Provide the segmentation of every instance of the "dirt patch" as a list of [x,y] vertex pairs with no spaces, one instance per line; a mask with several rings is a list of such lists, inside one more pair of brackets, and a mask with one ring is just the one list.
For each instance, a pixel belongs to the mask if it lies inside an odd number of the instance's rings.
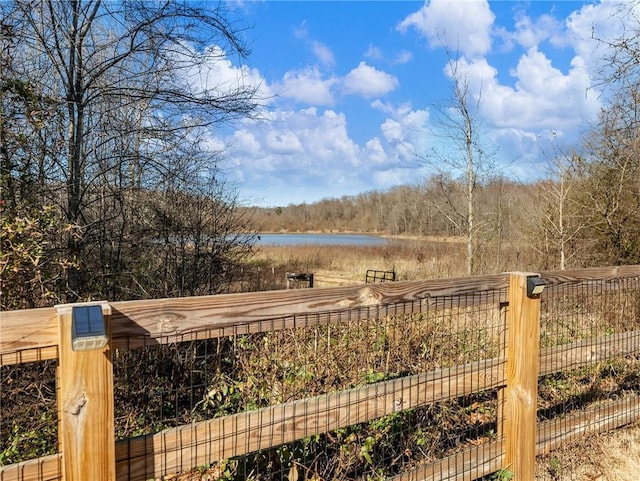
[[557,450],[544,457],[538,458],[536,469],[536,480],[564,481],[573,480],[598,481],[634,481],[640,479],[640,423],[632,426],[596,436],[590,437],[581,442],[563,449]]

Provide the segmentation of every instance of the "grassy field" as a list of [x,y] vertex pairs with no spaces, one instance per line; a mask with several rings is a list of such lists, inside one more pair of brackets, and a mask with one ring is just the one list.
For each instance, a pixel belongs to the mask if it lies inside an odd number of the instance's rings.
[[393,239],[385,246],[336,246],[314,245],[286,246],[259,246],[250,262],[250,270],[247,281],[253,275],[255,279],[254,283],[261,282],[260,290],[283,287],[286,272],[302,272],[313,273],[316,287],[338,286],[364,282],[366,270],[395,271],[397,280],[408,280],[453,277],[465,275],[465,243],[459,239],[451,238],[440,238],[416,241],[409,239]]

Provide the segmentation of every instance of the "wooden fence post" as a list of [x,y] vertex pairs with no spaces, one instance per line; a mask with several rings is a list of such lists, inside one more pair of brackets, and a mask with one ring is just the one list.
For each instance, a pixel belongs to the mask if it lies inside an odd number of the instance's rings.
[[507,314],[506,360],[506,386],[500,396],[502,402],[500,431],[505,441],[505,468],[514,474],[514,481],[529,481],[535,478],[536,431],[539,360],[540,306],[539,295],[527,296],[527,278],[540,276],[530,273],[509,273],[509,304]]
[[111,313],[110,306],[106,303],[99,303],[106,323],[107,345],[101,348],[86,350],[74,350],[72,343],[72,316],[74,307],[86,307],[97,303],[70,304],[56,306],[59,327],[58,380],[58,443],[63,459],[63,480],[68,481],[85,481],[90,480],[115,481],[115,444],[113,390],[113,375],[111,355],[109,318]]

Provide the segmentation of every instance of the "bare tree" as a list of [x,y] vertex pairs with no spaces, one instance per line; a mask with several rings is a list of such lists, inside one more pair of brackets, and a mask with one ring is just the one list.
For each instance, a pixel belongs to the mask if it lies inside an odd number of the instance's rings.
[[531,242],[536,250],[546,259],[555,259],[548,268],[566,269],[569,263],[574,263],[585,250],[581,238],[583,232],[587,226],[587,219],[579,202],[576,190],[579,189],[576,171],[581,162],[580,157],[574,152],[566,152],[558,147],[549,162],[549,179],[538,184],[538,194],[533,204],[531,216],[536,224],[533,229]]
[[[248,51],[241,42],[238,31],[227,21],[223,4],[199,4],[188,1],[161,1],[127,0],[115,3],[98,0],[14,0],[10,13],[15,50],[12,75],[23,80],[32,92],[52,105],[51,117],[37,129],[46,133],[40,146],[40,172],[44,173],[49,200],[58,203],[70,225],[76,226],[67,237],[67,247],[70,258],[86,261],[85,247],[99,237],[104,246],[124,241],[134,220],[126,217],[134,211],[125,204],[133,198],[124,194],[138,188],[153,189],[182,162],[182,152],[197,148],[197,170],[219,161],[219,153],[207,153],[204,143],[193,139],[216,124],[251,115],[256,106],[257,87],[243,84],[243,78],[231,79],[216,78],[211,66],[231,55],[246,56]],[[72,267],[68,277],[69,299],[76,297],[82,284],[81,271]],[[24,167],[19,165],[11,168],[12,174]]]
[[585,139],[585,155],[580,164],[580,194],[584,212],[589,216],[589,235],[593,240],[592,261],[599,263],[634,264],[640,262],[640,70],[640,1],[635,0],[628,2],[620,2],[614,12],[624,29],[619,38],[611,39],[598,39],[609,53],[604,60],[600,72],[600,85],[606,93],[602,96],[606,102],[599,122]]
[[[436,135],[447,140],[445,148],[432,151],[425,156],[421,156],[421,161],[428,163],[439,171],[443,180],[441,184],[443,198],[448,199],[446,207],[436,206],[466,238],[467,249],[466,270],[470,276],[474,271],[475,246],[479,229],[476,212],[477,208],[477,193],[480,178],[487,170],[491,159],[481,142],[481,124],[478,113],[481,102],[481,88],[475,96],[471,89],[470,80],[460,66],[459,60],[447,52],[449,74],[452,80],[451,98],[446,104],[436,107],[440,115],[441,132]],[[461,190],[465,199],[465,204],[462,208],[451,201],[455,195],[452,189]]]
[[640,262],[640,102],[640,90],[629,91],[619,98],[603,112],[601,124],[592,134],[586,143],[587,154],[581,163],[579,173],[581,205],[584,213],[589,216],[589,236],[593,239],[594,249],[590,252],[594,263],[635,264]]

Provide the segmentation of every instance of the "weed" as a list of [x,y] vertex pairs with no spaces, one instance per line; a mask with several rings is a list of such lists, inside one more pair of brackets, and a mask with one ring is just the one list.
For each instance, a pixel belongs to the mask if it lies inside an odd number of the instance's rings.
[[561,462],[556,456],[549,461],[548,471],[553,481],[560,479],[561,471],[562,473],[562,467]]
[[509,481],[513,479],[515,475],[512,471],[507,468],[503,468],[493,474],[490,478],[490,481]]

